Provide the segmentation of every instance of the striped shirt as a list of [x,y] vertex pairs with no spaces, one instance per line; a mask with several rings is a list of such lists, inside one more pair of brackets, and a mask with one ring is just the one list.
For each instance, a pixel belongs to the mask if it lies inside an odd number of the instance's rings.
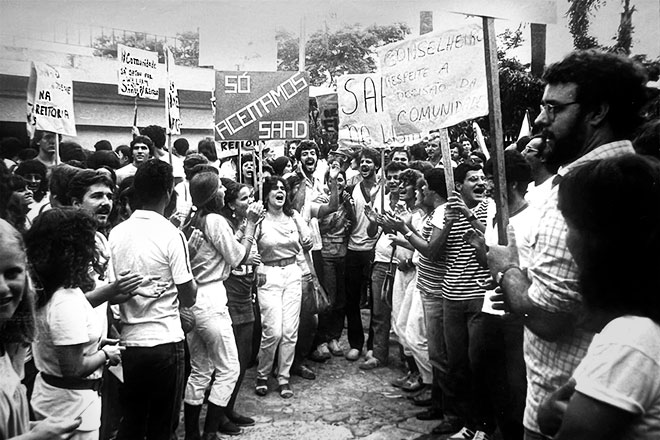
[[[450,300],[467,300],[483,298],[485,291],[480,285],[489,277],[489,270],[481,266],[477,260],[475,249],[463,239],[463,235],[473,228],[471,224],[463,215],[453,223],[447,238],[445,257],[447,267],[442,284],[442,293],[444,298]],[[488,207],[491,199],[485,199],[471,211],[482,224],[486,224],[488,217]]]
[[[438,261],[435,261],[420,255],[418,266],[417,288],[426,294],[442,296],[442,282],[444,274],[446,270],[446,264],[444,256]],[[434,226],[441,230],[444,226],[444,222],[445,204],[438,206],[434,211],[433,210],[425,220],[422,232],[422,237],[426,242],[430,242]]]
[[[554,186],[541,211],[540,219],[532,238],[531,264],[527,271],[531,282],[528,292],[529,299],[538,307],[552,313],[569,313],[577,318],[583,313],[582,303],[578,288],[577,267],[566,245],[567,225],[557,206],[558,186]],[[576,368],[585,355],[594,334],[580,328],[554,342],[546,341],[525,328],[524,351],[528,379],[527,398],[524,419],[524,426],[532,431],[540,432],[536,419],[539,405],[553,392],[569,380]],[[587,162],[635,153],[630,141],[618,141],[601,146],[559,170],[558,175],[563,177],[569,171]]]

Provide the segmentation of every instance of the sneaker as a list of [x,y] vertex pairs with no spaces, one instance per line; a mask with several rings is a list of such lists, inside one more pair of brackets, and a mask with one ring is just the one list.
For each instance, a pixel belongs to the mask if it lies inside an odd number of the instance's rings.
[[359,368],[362,370],[371,370],[380,367],[381,365],[380,361],[376,358],[375,357],[371,357],[366,360],[361,364],[360,363]]
[[401,389],[407,392],[414,392],[419,391],[423,388],[424,384],[423,383],[419,372],[414,372],[405,384],[401,386]]
[[474,440],[475,436],[476,433],[466,427],[462,427],[461,430],[447,437],[447,440]]
[[333,339],[327,343],[327,347],[330,353],[334,356],[344,356],[344,352],[339,343],[337,340]]
[[344,353],[342,349],[337,340],[333,339],[327,345],[328,348],[330,352],[333,356],[342,356],[345,354]]
[[472,440],[491,440],[491,436],[490,436],[486,433],[482,431],[477,430]]
[[260,396],[264,396],[268,393],[268,389],[267,380],[266,378],[257,378],[256,380],[255,393]]
[[347,360],[352,361],[356,361],[360,356],[360,352],[358,349],[352,348],[346,353],[346,355],[345,356]]
[[293,392],[293,391],[288,383],[284,384],[281,384],[279,388],[279,392],[281,397],[287,399],[292,397],[294,393]]
[[408,381],[413,373],[411,372],[413,371],[408,371],[407,374],[391,381],[391,385],[395,387],[400,388]]

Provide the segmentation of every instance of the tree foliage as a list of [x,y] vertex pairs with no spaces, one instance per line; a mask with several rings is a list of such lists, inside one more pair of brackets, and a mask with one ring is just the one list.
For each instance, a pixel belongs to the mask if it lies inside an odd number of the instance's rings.
[[569,20],[569,31],[573,37],[574,47],[577,49],[586,49],[598,47],[598,43],[597,39],[589,34],[590,21],[594,11],[598,9],[601,4],[601,0],[570,0],[570,5],[567,13]]
[[130,47],[158,52],[159,62],[164,63],[164,46],[168,45],[174,56],[176,64],[186,66],[197,67],[199,60],[199,36],[198,32],[187,31],[182,33],[178,33],[175,38],[167,38],[139,32],[127,32],[119,34],[102,35],[97,37],[94,41],[92,46],[95,50],[93,55],[109,58],[117,58],[117,44],[123,44]]
[[[396,23],[391,25],[373,25],[363,29],[358,25],[344,27],[334,32],[323,30],[318,31],[309,36],[305,46],[305,70],[309,73],[311,83],[318,86],[324,84],[335,85],[337,77],[343,74],[354,74],[375,72],[376,64],[374,57],[374,51],[377,47],[401,40],[410,33],[410,29],[405,23]],[[278,70],[298,70],[299,40],[286,31],[279,30],[277,34],[278,48]]]

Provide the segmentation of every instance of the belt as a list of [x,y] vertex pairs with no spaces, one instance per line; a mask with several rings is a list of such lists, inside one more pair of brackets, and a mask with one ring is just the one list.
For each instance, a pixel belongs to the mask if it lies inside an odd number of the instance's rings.
[[296,257],[289,257],[291,258],[286,258],[278,260],[276,260],[268,262],[263,262],[263,264],[267,266],[282,267],[297,263],[296,262]]
[[99,393],[101,389],[102,382],[102,378],[95,379],[73,378],[69,377],[67,378],[59,377],[40,372],[42,379],[48,384],[54,387],[73,390],[92,390]]

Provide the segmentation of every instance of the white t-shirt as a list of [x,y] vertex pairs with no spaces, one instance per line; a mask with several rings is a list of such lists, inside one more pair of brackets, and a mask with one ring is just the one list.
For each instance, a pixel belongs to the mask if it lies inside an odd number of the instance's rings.
[[193,279],[186,240],[183,234],[160,214],[152,211],[136,210],[129,219],[115,227],[110,234],[109,240],[112,272],[116,275],[128,269],[143,276],[159,276],[159,282],[168,284],[165,291],[159,298],[149,298],[137,295],[120,305],[120,318],[122,323],[121,340],[127,346],[152,347],[158,345],[182,341],[184,334],[180,324],[178,295],[176,285],[187,283]]
[[651,440],[660,438],[660,325],[649,318],[634,316],[624,316],[615,319],[608,323],[601,332],[594,337],[586,355],[574,373],[577,391],[596,400],[613,406],[635,415],[630,426],[621,439]]
[[[528,267],[530,263],[531,249],[531,241],[532,232],[535,228],[538,220],[538,212],[530,205],[529,205],[508,220],[513,227],[516,235],[516,241],[519,254],[520,267]],[[498,228],[495,222],[495,204],[490,204],[489,211],[485,234],[485,241],[488,246],[493,246],[498,245]]]
[[554,177],[553,175],[544,182],[539,185],[530,184],[526,193],[525,198],[529,203],[532,208],[540,210],[543,206],[550,195],[552,189],[552,185]]
[[[83,355],[88,356],[97,352],[102,335],[102,327],[95,312],[80,289],[58,289],[46,305],[38,309],[36,314],[37,336],[32,348],[36,367],[39,371],[58,377],[63,376],[56,354],[56,347],[83,344]],[[98,394],[92,390],[72,390],[54,387],[47,384],[38,376],[35,385],[31,403],[38,421],[51,416],[68,416],[75,417],[82,413],[82,424],[78,429],[82,431],[91,431],[100,428],[101,400]],[[102,366],[86,378],[96,379],[101,377],[103,369]]]
[[117,180],[117,185],[120,185],[123,180],[131,176],[134,176],[137,170],[137,168],[133,163],[129,163],[123,167],[118,169],[115,173]]

